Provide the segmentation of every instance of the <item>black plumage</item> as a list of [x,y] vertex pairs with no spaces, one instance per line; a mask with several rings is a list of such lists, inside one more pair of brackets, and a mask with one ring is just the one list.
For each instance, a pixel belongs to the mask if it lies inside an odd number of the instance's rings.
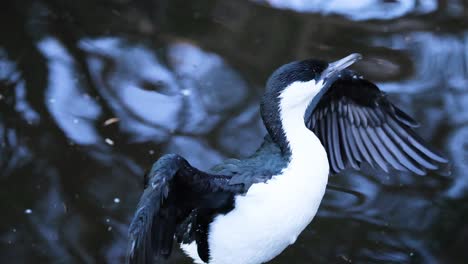
[[417,122],[389,101],[386,94],[378,89],[376,85],[361,77],[351,70],[343,70],[340,76],[322,97],[313,111],[306,119],[306,124],[319,138],[326,149],[332,173],[337,173],[345,169],[348,165],[355,169],[359,169],[361,163],[366,162],[387,172],[391,169],[403,171],[409,171],[421,175],[425,175],[427,170],[436,170],[442,165],[449,161],[436,151],[430,148],[426,142],[416,134],[413,129],[419,126]]
[[[180,224],[192,214],[194,209],[201,208],[205,211],[195,215],[193,221],[197,224],[203,225],[205,214],[212,210],[223,211],[227,207],[232,206],[233,194],[243,190],[243,184],[229,184],[230,177],[226,177],[219,175],[213,175],[200,171],[193,167],[183,158],[174,154],[169,154],[162,157],[155,163],[150,171],[146,188],[141,198],[129,229],[130,242],[128,258],[130,263],[152,263],[153,257],[162,257],[167,258],[171,253],[172,245],[177,228]],[[205,235],[200,232],[194,232],[194,239],[200,239],[200,245]],[[199,252],[200,255],[206,255],[206,252]]]

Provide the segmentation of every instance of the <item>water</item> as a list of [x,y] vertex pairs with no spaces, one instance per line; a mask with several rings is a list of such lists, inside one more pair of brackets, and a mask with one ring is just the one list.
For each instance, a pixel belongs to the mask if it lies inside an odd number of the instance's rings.
[[[307,1],[294,1],[297,5],[288,5],[281,1],[136,1],[120,0],[98,1],[24,1],[3,1],[0,6],[0,203],[2,211],[0,234],[0,263],[120,263],[124,260],[127,228],[142,189],[142,174],[162,153],[177,152],[201,168],[207,168],[228,157],[241,157],[249,154],[257,147],[265,131],[258,115],[258,103],[267,77],[277,66],[294,59],[314,57],[330,60],[342,57],[352,52],[361,52],[366,58],[354,67],[390,94],[390,98],[424,125],[417,131],[453,161],[451,178],[434,175],[423,177],[406,174],[386,176],[368,169],[361,173],[351,171],[331,178],[331,182],[359,195],[329,190],[316,218],[294,245],[272,263],[466,263],[468,234],[468,85],[468,3],[461,1],[356,1],[312,1],[317,4],[307,6]],[[177,250],[169,263],[190,263]]]

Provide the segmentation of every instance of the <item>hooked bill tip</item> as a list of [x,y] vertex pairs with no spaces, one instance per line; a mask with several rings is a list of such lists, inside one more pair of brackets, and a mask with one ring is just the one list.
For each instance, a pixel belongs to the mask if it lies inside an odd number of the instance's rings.
[[362,59],[362,55],[358,53],[353,53],[343,58],[333,62],[329,64],[322,74],[323,78],[326,79],[337,75],[343,70],[353,64],[357,61],[361,59]]
[[348,62],[349,64],[348,66],[362,59],[364,57],[359,53],[352,53],[347,56],[337,61]]

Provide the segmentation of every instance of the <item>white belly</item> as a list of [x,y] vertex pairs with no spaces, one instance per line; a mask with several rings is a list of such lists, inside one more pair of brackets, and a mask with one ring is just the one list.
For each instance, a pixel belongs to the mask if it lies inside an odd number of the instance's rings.
[[[301,160],[291,161],[290,166],[284,170],[282,175],[275,176],[267,182],[253,185],[245,196],[237,196],[235,203],[235,208],[227,214],[216,217],[210,227],[209,237],[208,241],[210,250],[210,264],[255,264],[267,262],[279,254],[289,245],[294,243],[299,235],[315,216],[324,194],[328,178],[328,162],[324,151],[320,153],[321,158],[309,158]],[[199,262],[198,254],[196,254],[196,244],[189,246],[183,246],[184,251]]]

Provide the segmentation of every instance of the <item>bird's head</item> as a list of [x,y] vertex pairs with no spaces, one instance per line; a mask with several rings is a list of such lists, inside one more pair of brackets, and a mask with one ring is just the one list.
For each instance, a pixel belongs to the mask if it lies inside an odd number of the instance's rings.
[[261,114],[268,131],[275,141],[281,144],[281,141],[285,141],[284,134],[283,120],[292,118],[296,119],[299,118],[303,119],[307,109],[313,109],[321,98],[339,77],[342,70],[343,70],[362,58],[360,54],[354,53],[334,62],[328,63],[324,61],[312,59],[292,62],[284,65],[275,70],[267,81],[266,90],[261,105]]

